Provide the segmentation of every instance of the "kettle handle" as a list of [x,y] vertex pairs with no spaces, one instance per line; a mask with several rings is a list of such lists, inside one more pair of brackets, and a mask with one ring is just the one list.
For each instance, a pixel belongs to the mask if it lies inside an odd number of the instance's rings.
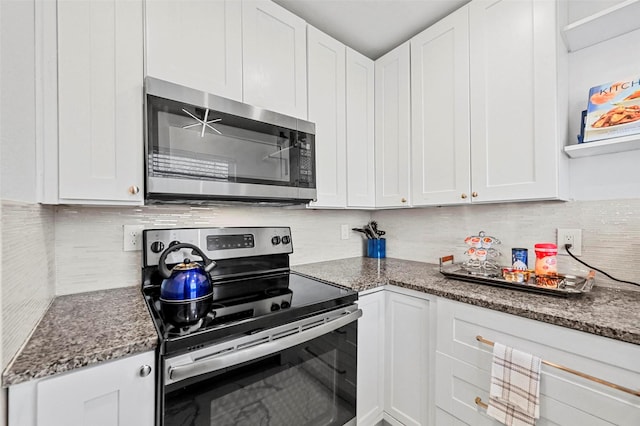
[[171,270],[169,270],[166,263],[166,259],[168,255],[172,252],[185,248],[190,248],[195,251],[197,255],[201,257],[205,265],[204,266],[205,271],[208,272],[216,266],[216,262],[210,259],[196,246],[192,244],[186,243],[180,243],[169,246],[161,255],[158,264],[159,271],[160,275],[164,278],[169,278],[171,275]]

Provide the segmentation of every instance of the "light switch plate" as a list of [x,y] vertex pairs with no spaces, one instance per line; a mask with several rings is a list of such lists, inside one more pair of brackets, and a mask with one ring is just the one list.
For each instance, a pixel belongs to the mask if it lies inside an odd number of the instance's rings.
[[348,224],[342,224],[341,227],[341,239],[344,240],[345,240],[349,239],[350,235],[350,232]]

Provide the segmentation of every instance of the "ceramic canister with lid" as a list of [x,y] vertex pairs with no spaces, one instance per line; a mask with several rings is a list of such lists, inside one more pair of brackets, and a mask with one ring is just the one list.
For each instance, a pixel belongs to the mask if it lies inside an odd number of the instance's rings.
[[557,263],[556,259],[557,251],[557,245],[552,243],[539,243],[534,246],[536,256],[535,271],[535,275],[550,275],[557,274]]

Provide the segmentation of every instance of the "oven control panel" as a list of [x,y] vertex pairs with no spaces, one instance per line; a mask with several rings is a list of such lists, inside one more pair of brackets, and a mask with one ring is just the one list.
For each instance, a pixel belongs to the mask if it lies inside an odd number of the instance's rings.
[[[289,254],[293,252],[293,248],[290,227],[230,227],[228,228],[185,228],[163,229],[151,229],[143,231],[143,266],[153,266],[158,265],[160,257],[165,250],[171,246],[180,243],[187,243],[197,246],[212,260],[229,259],[253,256],[277,254]],[[166,260],[169,264],[182,262],[185,257],[194,260],[201,260],[199,256],[192,254],[190,249],[183,249],[176,252],[170,253]]]

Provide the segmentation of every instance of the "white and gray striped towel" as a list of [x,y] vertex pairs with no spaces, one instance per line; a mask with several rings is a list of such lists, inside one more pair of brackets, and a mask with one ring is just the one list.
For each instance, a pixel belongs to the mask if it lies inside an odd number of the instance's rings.
[[489,401],[487,414],[504,424],[510,426],[530,426],[535,425],[535,419],[539,418],[539,398],[541,358],[522,352],[499,343],[494,343]]

